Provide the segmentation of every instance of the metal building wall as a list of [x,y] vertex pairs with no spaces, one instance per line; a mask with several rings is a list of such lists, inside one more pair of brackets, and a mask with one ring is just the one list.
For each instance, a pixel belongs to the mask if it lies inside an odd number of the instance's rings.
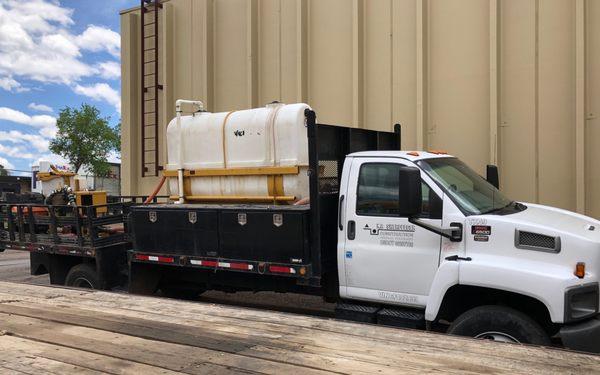
[[[600,158],[600,24],[591,21],[600,17],[600,0],[173,0],[165,1],[160,20],[161,52],[160,79],[165,87],[161,98],[162,128],[174,114],[175,98],[202,99],[212,112],[261,106],[276,99],[283,102],[307,102],[316,109],[320,122],[389,130],[395,122],[403,125],[403,149],[443,149],[460,157],[482,173],[486,164],[497,163],[501,169],[502,190],[517,200],[550,204],[600,217],[600,177],[596,171]],[[140,161],[139,10],[122,11],[123,194],[150,193],[158,178],[141,178]],[[165,159],[163,136],[160,157]]]

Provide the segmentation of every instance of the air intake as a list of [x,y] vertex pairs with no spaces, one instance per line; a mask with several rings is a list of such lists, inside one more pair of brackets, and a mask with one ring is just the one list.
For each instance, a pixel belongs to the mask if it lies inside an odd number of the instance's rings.
[[515,230],[515,247],[521,249],[542,251],[558,253],[561,249],[561,242],[560,237],[551,236],[525,231]]

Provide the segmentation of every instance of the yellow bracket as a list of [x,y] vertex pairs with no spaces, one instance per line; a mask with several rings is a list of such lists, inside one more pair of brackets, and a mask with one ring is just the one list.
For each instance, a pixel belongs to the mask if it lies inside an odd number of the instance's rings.
[[[185,200],[190,201],[215,202],[249,202],[272,203],[291,202],[295,200],[295,196],[288,196],[284,195],[283,175],[296,175],[300,173],[300,168],[297,166],[288,166],[284,167],[279,166],[275,167],[234,168],[184,170],[184,192],[191,192],[191,178],[196,177],[225,177],[229,176],[233,177],[244,176],[267,176],[268,195],[264,196],[221,196],[223,195],[211,196],[185,195]],[[177,177],[178,170],[164,170],[162,174],[166,177]],[[178,200],[179,196],[171,196],[170,200]]]
[[[209,202],[225,202],[229,203],[238,202],[258,202],[262,203],[277,202],[290,202],[296,200],[295,196],[207,196],[192,195],[188,196],[184,196],[186,201]],[[170,196],[170,200],[178,200],[180,196]]]
[[[207,177],[230,176],[250,176],[273,175],[286,175],[299,174],[299,166],[291,166],[289,167],[265,167],[243,168],[230,168],[208,169],[184,170],[184,177]],[[163,175],[167,177],[177,177],[178,170],[164,170]]]

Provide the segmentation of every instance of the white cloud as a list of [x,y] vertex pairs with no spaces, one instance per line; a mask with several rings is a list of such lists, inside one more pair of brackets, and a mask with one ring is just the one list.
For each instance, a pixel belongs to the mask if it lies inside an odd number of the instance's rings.
[[28,108],[36,111],[45,112],[53,112],[53,109],[49,106],[42,104],[37,104],[33,102],[28,105]]
[[82,49],[94,52],[105,51],[116,57],[120,57],[120,35],[112,30],[102,27],[94,25],[89,25],[85,31],[76,38],[78,46]]
[[43,35],[40,40],[40,47],[47,49],[53,53],[59,55],[70,57],[77,57],[81,55],[79,48],[70,35],[66,34],[59,34],[53,34]]
[[105,83],[98,83],[93,85],[87,86],[77,85],[73,88],[75,93],[89,97],[95,100],[101,101],[105,101],[112,105],[114,105],[117,112],[120,113],[121,111],[121,99],[119,93],[107,84]]
[[97,65],[97,67],[102,77],[108,79],[116,79],[120,78],[121,74],[121,67],[119,62],[113,61],[105,61],[107,62],[102,62]]
[[[29,91],[29,87],[23,87],[22,82],[27,82],[27,86],[38,83],[66,85],[76,93],[93,99],[108,102],[120,113],[120,94],[106,83],[97,83],[89,85],[82,84],[82,79],[96,76],[109,80],[119,79],[120,75],[120,64],[106,55],[110,55],[118,60],[120,53],[120,37],[118,33],[98,25],[89,25],[81,34],[70,28],[73,24],[73,10],[62,6],[59,0],[0,0],[0,90],[11,92]],[[50,154],[48,149],[49,139],[57,135],[56,118],[49,115],[53,112],[51,107],[42,104],[30,103],[28,108],[33,111],[46,112],[50,114],[29,114],[10,108],[0,106],[0,121],[7,121],[35,128],[35,134],[16,130],[8,131],[0,130],[0,153],[8,157],[59,160],[57,156]],[[90,52],[103,53],[103,62],[89,62],[86,55]],[[0,163],[13,166],[6,158],[0,156]]]
[[34,148],[39,152],[46,152],[49,147],[49,140],[41,135],[37,134],[29,134],[14,130],[9,131],[0,131],[0,140],[1,144],[5,144],[9,143],[16,144],[28,144]]
[[10,91],[22,92],[29,91],[29,89],[22,87],[21,84],[9,76],[5,77],[0,77],[0,88],[7,91],[12,92]]
[[24,113],[10,108],[4,107],[0,107],[0,120],[5,120],[17,123],[31,126],[40,128],[54,126],[56,123],[56,118],[48,115],[38,115],[30,116]]
[[[56,118],[48,115],[37,115],[31,116],[19,111],[5,107],[0,107],[0,120],[4,120],[37,128],[40,136],[46,138],[53,138],[56,134],[57,130],[56,125]],[[33,138],[29,138],[27,141],[34,142]],[[27,139],[22,137],[19,139]],[[0,132],[1,133],[7,133],[5,132]]]
[[7,169],[14,169],[14,165],[5,158],[4,157],[0,157],[0,165]]
[[[107,28],[91,24],[83,33],[78,35],[71,32],[69,26],[73,24],[72,10],[61,7],[59,1],[49,0],[0,0],[0,77],[6,76],[13,80],[22,77],[44,83],[57,83],[71,85],[77,83],[81,78],[95,75],[110,76],[115,74],[111,67],[96,67],[83,61],[81,51],[106,52],[118,58],[120,52],[120,38],[119,34]],[[14,82],[10,81],[10,86],[15,88]],[[9,86],[5,82],[0,87]]]
[[21,146],[8,146],[1,143],[0,144],[0,154],[3,154],[13,158],[29,159],[33,159],[37,156],[29,152],[24,148]]

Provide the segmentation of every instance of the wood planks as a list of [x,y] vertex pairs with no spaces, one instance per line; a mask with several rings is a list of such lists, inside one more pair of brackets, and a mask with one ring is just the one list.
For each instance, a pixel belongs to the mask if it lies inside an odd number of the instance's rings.
[[545,374],[571,372],[584,373],[600,373],[600,357],[559,350],[486,342],[416,331],[404,330],[297,315],[217,305],[111,293],[0,282],[0,373],[61,373],[166,374],[177,372],[192,374],[264,373],[277,374],[297,372],[304,374],[343,373],[421,373],[425,372],[474,373],[517,373]]

